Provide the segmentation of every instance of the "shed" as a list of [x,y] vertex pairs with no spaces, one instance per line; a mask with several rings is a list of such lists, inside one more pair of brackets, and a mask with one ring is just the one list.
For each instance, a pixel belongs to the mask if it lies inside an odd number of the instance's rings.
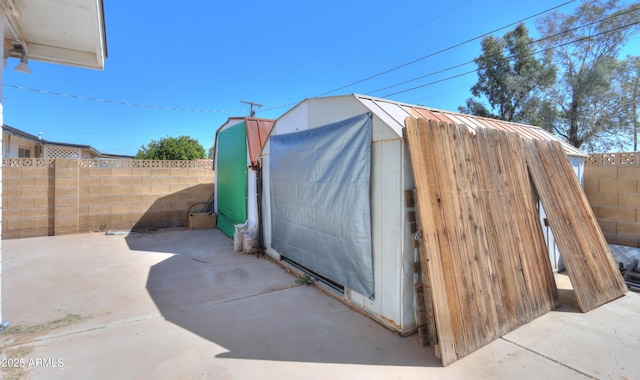
[[[413,264],[418,254],[414,247],[409,212],[414,208],[405,202],[405,192],[414,188],[408,149],[403,137],[404,120],[408,117],[421,117],[465,125],[471,128],[489,128],[510,131],[530,139],[559,140],[542,128],[461,114],[356,94],[340,96],[306,99],[277,119],[262,150],[263,170],[263,225],[266,254],[283,260],[311,274],[332,289],[347,302],[401,335],[411,334],[416,328]],[[584,153],[566,143],[561,142],[579,179],[582,180]],[[547,228],[547,240],[553,268],[557,268],[553,238]],[[370,140],[361,145],[363,138]]]
[[231,117],[217,130],[214,145],[214,168],[215,172],[214,195],[214,211],[217,215],[217,227],[229,237],[233,237],[235,225],[244,223],[248,221],[250,225],[257,225],[259,218],[258,197],[258,170],[262,164],[258,157],[261,149],[273,125],[274,120],[248,117]]

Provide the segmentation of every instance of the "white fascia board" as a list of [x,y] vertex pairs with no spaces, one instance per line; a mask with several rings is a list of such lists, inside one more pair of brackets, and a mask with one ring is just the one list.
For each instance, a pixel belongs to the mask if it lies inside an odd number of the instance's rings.
[[104,56],[93,52],[81,51],[58,47],[37,44],[35,43],[27,43],[27,47],[29,52],[29,59],[58,64],[94,69],[103,70],[104,68]]

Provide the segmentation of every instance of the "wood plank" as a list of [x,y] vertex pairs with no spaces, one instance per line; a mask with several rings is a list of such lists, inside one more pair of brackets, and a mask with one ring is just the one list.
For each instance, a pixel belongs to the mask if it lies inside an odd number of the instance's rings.
[[[529,276],[524,283],[528,284],[535,283],[538,290],[543,289],[549,292],[543,297],[537,298],[539,303],[538,306],[544,308],[548,307],[555,308],[559,306],[559,298],[552,266],[549,258],[548,247],[545,241],[537,205],[538,199],[535,189],[529,175],[525,156],[522,153],[522,145],[525,141],[516,134],[509,134],[510,144],[514,149],[513,154],[517,156],[519,165],[517,172],[523,175],[519,177],[522,182],[519,187],[524,194],[531,201],[520,204],[521,208],[518,214],[525,215],[536,215],[536,219],[530,218],[523,219],[523,222],[529,222],[527,229],[532,233],[522,237],[526,239],[523,244],[532,246],[532,252],[538,254],[530,258],[537,269],[544,268],[543,270],[528,270],[523,272]],[[530,289],[531,293],[537,295],[536,291]],[[543,239],[531,238],[540,236],[544,238]],[[546,302],[552,300],[553,304],[547,304]]]
[[405,208],[411,208],[415,207],[413,195],[413,190],[405,190],[404,195],[405,204]]
[[444,123],[432,124],[431,129],[434,133],[432,147],[436,159],[436,174],[435,178],[438,183],[439,191],[438,199],[434,205],[441,210],[443,216],[440,227],[441,237],[446,240],[446,244],[440,245],[448,248],[443,253],[442,257],[449,274],[448,280],[451,290],[449,299],[450,309],[456,312],[452,314],[456,334],[454,338],[457,344],[458,352],[470,350],[475,346],[477,341],[473,323],[473,316],[471,280],[468,276],[456,276],[466,262],[465,254],[468,250],[466,236],[464,236],[464,227],[461,223],[460,211],[462,208],[460,204],[459,184],[456,177],[455,158],[456,149],[454,136],[449,136],[450,125]]
[[[423,283],[427,278],[431,285],[431,296],[434,307],[434,315],[438,337],[438,342],[435,346],[444,366],[457,359],[454,340],[454,324],[450,317],[452,312],[449,306],[443,264],[440,251],[440,242],[435,221],[438,216],[432,206],[432,200],[429,195],[437,191],[432,182],[435,171],[433,160],[433,152],[430,148],[429,133],[430,128],[427,128],[425,119],[407,118],[405,122],[405,131],[411,154],[416,155],[422,151],[424,155],[423,159],[412,160],[412,168],[414,175],[414,183],[420,185],[416,189],[417,196],[414,201],[419,211],[418,217],[421,225],[422,237],[420,248],[421,263],[428,273],[423,278]],[[420,192],[424,192],[425,196],[420,196]],[[430,188],[431,184],[431,190],[427,192],[425,190]]]
[[407,118],[405,131],[411,159],[416,189],[414,197],[422,239],[419,245],[423,272],[423,281],[428,280],[430,285],[439,352],[443,365],[447,365],[521,325],[551,310],[555,305],[554,293],[555,285],[525,163],[518,142],[504,132],[479,129],[475,135],[467,127],[430,120]]
[[421,346],[425,346],[429,344],[429,341],[427,325],[427,320],[425,307],[424,286],[420,283],[415,283],[414,287],[416,303],[416,316],[417,328],[420,342]]
[[450,138],[455,174],[455,195],[460,201],[460,207],[457,211],[457,220],[456,225],[460,228],[461,248],[460,253],[464,267],[466,277],[469,281],[466,285],[469,290],[471,312],[483,315],[485,319],[473,318],[468,318],[467,323],[473,330],[473,344],[466,344],[471,351],[483,346],[485,342],[493,340],[499,337],[493,326],[496,315],[492,304],[493,292],[486,273],[486,257],[489,253],[482,241],[481,227],[484,223],[483,221],[484,199],[481,195],[478,180],[478,168],[481,163],[475,159],[475,152],[473,148],[476,136],[470,133],[467,127],[455,125],[444,126],[451,131]]
[[575,291],[578,305],[581,311],[586,312],[623,295],[626,290],[625,284],[579,182],[566,155],[557,142],[527,140],[523,144],[523,149],[532,178],[543,206],[547,214],[547,218]]
[[634,272],[638,266],[638,260],[633,260],[631,264],[626,268],[623,274],[623,278],[625,281],[629,279],[631,277],[637,277]]
[[496,316],[494,327],[500,334],[506,333],[510,326],[517,324],[514,308],[515,287],[510,284],[510,278],[514,274],[506,269],[512,267],[509,262],[501,257],[500,252],[504,252],[508,245],[506,241],[500,239],[500,235],[505,235],[511,224],[501,225],[501,216],[508,212],[504,209],[507,203],[502,200],[502,194],[497,190],[502,187],[496,174],[503,171],[499,166],[499,161],[496,154],[497,150],[497,141],[491,141],[481,128],[477,130],[476,137],[478,142],[475,150],[477,159],[485,164],[480,167],[478,175],[482,191],[481,196],[484,200],[486,205],[483,222],[485,227],[485,235],[487,250],[487,260],[488,276],[491,280],[491,288],[493,293]]
[[[423,262],[421,257],[417,263],[417,270],[420,274],[420,282],[423,286],[423,301],[425,312],[426,331],[422,331],[426,333],[426,338],[425,343],[434,347],[437,345],[438,341],[434,311],[432,292],[429,275],[428,262]],[[416,217],[416,223],[412,224],[416,227],[416,232],[418,237],[423,236],[423,230],[420,221],[419,210],[416,208],[414,212]],[[416,248],[420,249],[422,240],[423,239],[419,238],[413,241],[417,244]],[[413,190],[412,190],[414,202],[418,197],[417,193]]]
[[605,288],[610,289],[611,293],[611,297],[615,298],[613,289],[622,289],[623,295],[627,289],[623,280],[620,279],[620,274],[618,265],[614,258],[609,246],[597,221],[583,189],[567,157],[565,152],[558,142],[550,146],[555,152],[557,158],[557,163],[563,171],[565,178],[571,178],[572,185],[568,187],[576,197],[577,201],[581,206],[575,210],[580,212],[579,216],[587,228],[586,232],[590,238],[594,239],[593,244],[595,248],[603,256],[593,255],[591,264],[595,266],[600,276],[600,280],[605,284]]

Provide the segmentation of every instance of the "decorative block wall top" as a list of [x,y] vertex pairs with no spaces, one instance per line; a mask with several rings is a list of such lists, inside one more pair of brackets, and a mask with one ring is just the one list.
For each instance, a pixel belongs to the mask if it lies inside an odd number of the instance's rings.
[[639,160],[638,158],[639,152],[623,152],[621,153],[608,153],[590,154],[585,160],[585,165],[639,165]]
[[98,159],[83,160],[79,160],[80,168],[192,168],[213,169],[213,160],[195,160],[191,161],[177,160],[120,160]]
[[55,167],[55,159],[45,158],[2,158],[2,167],[35,167],[46,168]]
[[[164,160],[138,160],[124,159],[120,160],[108,159],[78,159],[78,166],[81,168],[186,168],[209,169],[213,169],[213,160],[176,161]],[[2,158],[2,167],[55,167],[56,158]]]

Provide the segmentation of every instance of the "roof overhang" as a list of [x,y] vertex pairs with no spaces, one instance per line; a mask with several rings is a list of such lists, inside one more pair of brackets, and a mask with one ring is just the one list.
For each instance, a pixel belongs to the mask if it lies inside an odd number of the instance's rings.
[[[5,56],[20,58],[23,50],[29,60],[53,63],[102,70],[107,56],[106,31],[105,26],[103,0],[65,0],[61,1],[41,0],[0,0],[0,5],[4,11],[4,36]],[[21,45],[22,50],[14,48]]]

